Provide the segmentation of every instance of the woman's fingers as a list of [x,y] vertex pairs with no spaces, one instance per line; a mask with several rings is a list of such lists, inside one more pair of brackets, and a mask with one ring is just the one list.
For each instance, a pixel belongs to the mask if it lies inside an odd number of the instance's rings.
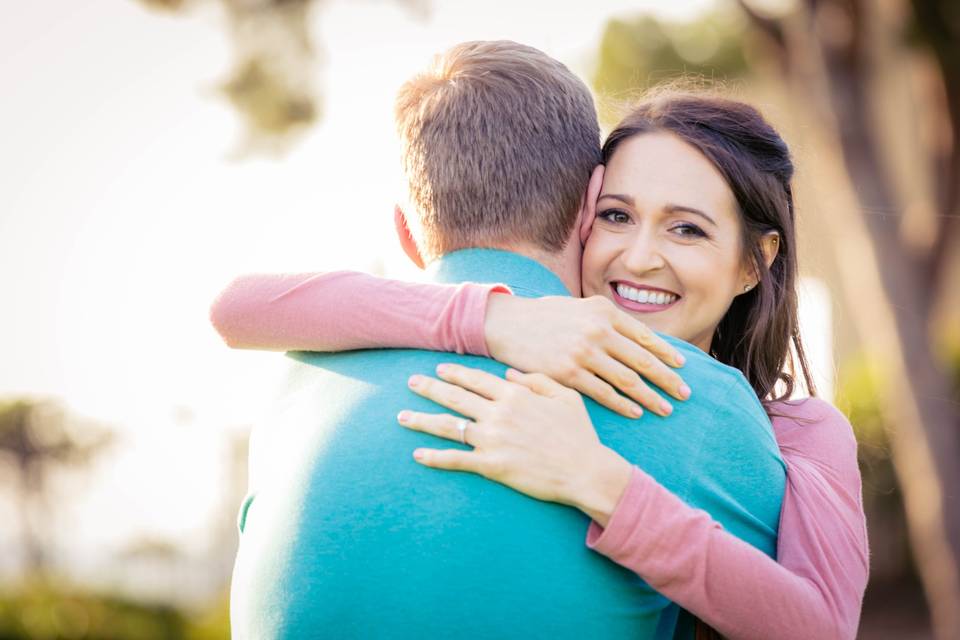
[[[399,413],[397,418],[399,423],[407,428],[450,440],[476,446],[476,439],[479,434],[476,423],[471,421],[448,414],[428,414],[404,410]],[[465,427],[462,431],[463,435],[461,437],[461,427]]]
[[601,361],[597,366],[603,366],[607,372],[618,377],[612,378],[597,371],[595,372],[619,389],[645,406],[659,413],[649,402],[664,402],[648,387],[639,380],[638,374],[677,399],[686,400],[690,395],[689,388],[675,371],[656,358],[653,354],[630,339],[619,334],[614,334],[604,345],[611,360],[615,360],[625,365],[624,370]]
[[574,388],[609,409],[626,417],[633,418],[640,417],[643,413],[643,409],[633,401],[621,395],[610,385],[603,380],[592,374],[585,373],[574,380]]
[[495,400],[503,396],[511,384],[500,377],[478,369],[448,363],[438,365],[436,369],[438,376],[445,381],[459,386],[467,390],[491,400]]
[[[672,406],[644,382],[639,374],[604,352],[598,352],[591,362],[589,367],[592,373],[607,383],[612,389],[613,393],[603,389],[604,397],[610,401],[618,404],[613,407],[606,401],[600,403],[622,414],[620,409],[623,405],[623,401],[633,400],[657,415],[665,416],[672,413]],[[616,388],[630,398],[626,398],[615,392]],[[625,414],[635,418],[639,413]],[[584,380],[589,376],[583,376]]]
[[432,468],[479,473],[479,462],[477,453],[458,449],[439,450],[433,449],[418,449],[414,451],[414,459],[421,464]]
[[[639,417],[643,412],[642,408],[627,398],[617,393],[615,389],[591,372],[586,370],[582,370],[570,382],[575,390],[591,398],[600,404],[626,417],[633,418]],[[522,384],[541,396],[554,397],[571,389],[540,373],[522,373],[514,369],[508,369],[506,375],[508,380]]]
[[538,394],[547,397],[555,397],[560,393],[569,389],[546,375],[541,373],[524,373],[512,368],[508,368],[506,372],[506,379],[524,386]]
[[490,403],[490,401],[472,392],[455,385],[431,377],[419,375],[412,375],[408,381],[409,388],[415,393],[451,410],[472,418],[479,418],[483,416]]
[[679,351],[665,340],[659,336],[644,323],[617,308],[613,321],[613,325],[616,330],[627,338],[643,347],[661,361],[675,367],[683,366],[685,358]]

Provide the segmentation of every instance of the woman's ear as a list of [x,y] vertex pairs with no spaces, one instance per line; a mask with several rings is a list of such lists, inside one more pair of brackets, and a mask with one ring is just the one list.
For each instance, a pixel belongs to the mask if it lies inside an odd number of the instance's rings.
[[764,234],[760,239],[761,252],[764,256],[767,269],[771,267],[773,262],[778,254],[780,246],[780,234],[776,231],[771,231]]
[[410,230],[406,216],[398,204],[394,206],[394,221],[397,234],[402,248],[405,253],[416,266],[421,269],[425,269],[425,262],[418,246]]
[[[760,248],[766,267],[769,270],[778,254],[780,246],[780,234],[776,231],[771,231],[762,235],[759,240]],[[744,267],[743,285],[741,293],[746,293],[756,286],[759,280],[759,276],[758,269],[754,263]]]
[[589,237],[596,214],[596,205],[602,185],[604,172],[604,165],[597,165],[594,169],[587,187],[581,207],[580,216],[580,228],[579,232],[581,245],[583,247]]

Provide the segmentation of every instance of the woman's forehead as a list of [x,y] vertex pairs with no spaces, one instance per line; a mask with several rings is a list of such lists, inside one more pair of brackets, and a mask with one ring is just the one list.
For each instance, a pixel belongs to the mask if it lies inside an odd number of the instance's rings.
[[664,132],[655,132],[635,136],[621,143],[607,165],[601,194],[617,194],[630,197],[638,208],[660,208],[666,204],[680,205],[715,211],[719,215],[725,213],[735,215],[735,200],[732,192],[720,172],[700,151],[673,134]]

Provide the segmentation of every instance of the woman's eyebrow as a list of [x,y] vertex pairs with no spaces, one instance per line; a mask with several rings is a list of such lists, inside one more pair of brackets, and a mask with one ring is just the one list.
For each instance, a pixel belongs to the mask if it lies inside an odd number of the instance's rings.
[[606,198],[613,198],[618,200],[630,206],[634,206],[634,199],[628,195],[620,194],[608,193],[604,193],[599,196],[598,200]]
[[664,207],[664,211],[668,213],[687,213],[699,216],[706,220],[714,226],[718,226],[715,220],[709,215],[701,210],[691,207],[682,205],[670,204]]

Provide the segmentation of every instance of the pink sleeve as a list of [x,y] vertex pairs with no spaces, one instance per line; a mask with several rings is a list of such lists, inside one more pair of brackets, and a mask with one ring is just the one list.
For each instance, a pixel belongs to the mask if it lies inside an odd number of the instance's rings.
[[852,639],[856,636],[863,593],[868,579],[868,548],[854,435],[848,422],[837,410],[821,400],[810,399],[798,404],[778,403],[777,408],[792,417],[774,417],[774,428],[787,468],[787,482],[780,522],[777,562],[726,531],[704,511],[691,508],[637,467],[605,530],[592,522],[587,537],[588,546],[642,576],[653,588],[691,612],[725,636],[734,639],[763,638],[794,639]]
[[492,292],[511,293],[506,286],[468,283],[458,285],[422,284],[386,279],[359,272],[339,271],[313,274],[252,274],[236,278],[220,294],[210,308],[210,320],[229,347],[247,349],[333,351],[383,347],[406,347],[489,356],[484,334],[484,322],[487,300]]

